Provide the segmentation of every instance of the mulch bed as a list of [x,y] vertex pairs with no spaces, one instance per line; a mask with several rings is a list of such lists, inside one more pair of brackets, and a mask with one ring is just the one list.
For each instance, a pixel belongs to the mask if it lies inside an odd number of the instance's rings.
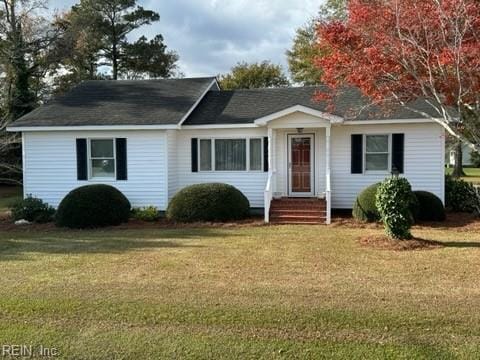
[[420,238],[413,238],[409,240],[396,240],[392,239],[385,235],[366,235],[366,236],[359,237],[357,241],[363,246],[381,250],[407,251],[416,250],[432,250],[442,248],[443,244],[439,242],[429,240],[425,240]]
[[[101,228],[104,230],[122,230],[161,229],[192,228],[232,228],[258,226],[264,226],[263,217],[256,216],[240,221],[222,223],[218,222],[206,222],[184,223],[175,223],[163,218],[153,222],[148,222],[132,219],[127,223],[116,226]],[[40,224],[15,225],[10,218],[8,213],[4,213],[0,212],[0,231],[15,231],[38,232],[45,232],[58,230],[54,223]]]
[[[256,216],[240,221],[236,221],[224,223],[212,222],[200,222],[187,224],[170,222],[164,218],[154,222],[148,222],[132,219],[127,223],[119,226],[110,227],[110,229],[126,230],[127,229],[149,229],[162,228],[166,229],[185,228],[229,228],[259,226],[265,226],[262,216]],[[480,218],[472,214],[464,213],[447,213],[447,219],[443,222],[426,222],[414,225],[412,229],[450,229],[455,228],[456,231],[463,232],[480,231]],[[350,211],[343,211],[333,213],[331,227],[337,227],[372,230],[382,230],[384,226],[380,223],[364,223],[356,221],[351,215]],[[33,224],[18,226],[13,224],[7,212],[0,212],[0,231],[51,231],[57,228],[53,224]]]

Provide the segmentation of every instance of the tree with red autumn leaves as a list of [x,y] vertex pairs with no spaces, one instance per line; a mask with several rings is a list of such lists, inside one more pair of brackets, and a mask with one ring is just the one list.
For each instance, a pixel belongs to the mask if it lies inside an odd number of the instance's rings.
[[[322,82],[331,88],[332,92],[316,94],[319,100],[331,97],[345,86],[355,86],[374,103],[386,106],[403,106],[421,115],[434,119],[456,138],[469,143],[474,150],[480,153],[480,0],[350,0],[348,4],[348,18],[344,21],[331,21],[320,23],[317,30],[318,44],[326,55],[316,60],[316,65],[323,70]],[[424,99],[434,110],[435,116],[408,106],[410,102],[420,98]]]

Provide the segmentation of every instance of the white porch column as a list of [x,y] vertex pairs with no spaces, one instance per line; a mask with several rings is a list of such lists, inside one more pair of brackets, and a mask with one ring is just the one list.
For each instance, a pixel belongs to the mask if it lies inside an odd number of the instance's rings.
[[274,133],[272,128],[268,128],[268,171],[270,174],[273,170],[274,164],[274,159],[273,148],[274,150],[273,141],[273,133]]
[[272,133],[269,142],[271,142],[271,148],[269,151],[271,150],[272,158],[271,156],[272,162],[272,164],[270,170],[272,174],[272,197],[276,190],[276,183],[277,163],[276,145],[277,135],[277,131],[273,129],[272,128]]
[[268,128],[268,175],[267,182],[264,193],[264,221],[269,224],[269,216],[270,206],[273,196],[274,178],[273,178],[275,158],[274,153],[274,132],[272,128]]
[[326,212],[327,210],[326,219],[326,223],[329,224],[331,223],[331,164],[330,166],[331,142],[330,138],[331,132],[331,125],[326,128]]

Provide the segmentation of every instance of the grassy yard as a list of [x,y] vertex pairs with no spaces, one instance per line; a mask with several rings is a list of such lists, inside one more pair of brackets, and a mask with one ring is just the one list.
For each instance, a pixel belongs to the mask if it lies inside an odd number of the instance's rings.
[[6,186],[0,185],[0,212],[6,211],[9,205],[17,200],[21,199],[22,197],[22,191],[21,187],[11,186]]
[[[463,168],[464,171],[466,176],[461,178],[467,181],[477,184],[480,184],[480,168]],[[453,170],[453,168],[446,168],[446,172],[447,174],[451,174]]]
[[73,359],[248,358],[254,359],[383,358],[446,358],[477,358],[480,351],[480,231],[480,223],[472,227],[440,228],[416,228],[413,233],[420,238],[442,241],[446,247],[433,250],[401,252],[361,247],[356,240],[360,235],[381,233],[381,229],[310,226],[160,229],[113,229],[101,231],[69,231],[32,228],[0,230],[0,344],[26,344],[57,347],[63,358]]

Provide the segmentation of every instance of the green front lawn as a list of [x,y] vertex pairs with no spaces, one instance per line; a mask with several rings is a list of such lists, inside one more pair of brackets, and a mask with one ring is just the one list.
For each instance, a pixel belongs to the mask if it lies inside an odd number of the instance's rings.
[[463,226],[444,228],[415,228],[414,234],[423,238],[442,241],[446,246],[440,249],[404,252],[372,249],[360,246],[355,240],[361,235],[381,233],[381,229],[313,226],[154,229],[123,228],[93,231],[66,231],[48,227],[19,228],[0,230],[0,344],[27,344],[57,347],[64,358],[75,359],[247,358],[256,359],[379,358],[476,358],[480,352],[480,292],[479,287],[480,261],[480,223],[469,230]]
[[[464,180],[477,184],[480,184],[480,168],[463,168],[463,172],[464,171],[466,176],[461,178]],[[451,174],[453,170],[453,168],[446,168],[446,174]]]

